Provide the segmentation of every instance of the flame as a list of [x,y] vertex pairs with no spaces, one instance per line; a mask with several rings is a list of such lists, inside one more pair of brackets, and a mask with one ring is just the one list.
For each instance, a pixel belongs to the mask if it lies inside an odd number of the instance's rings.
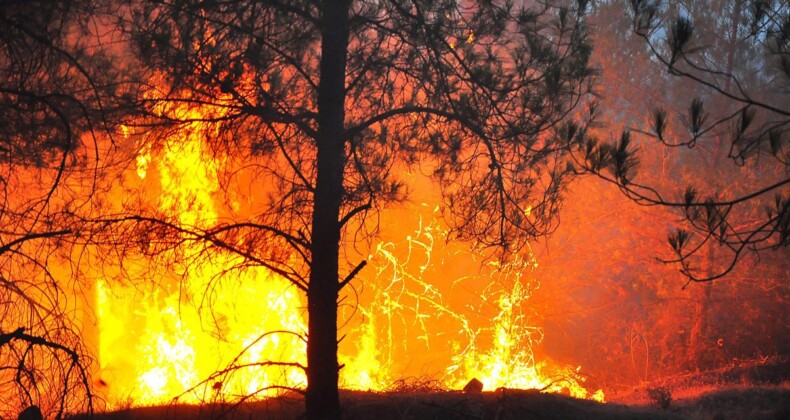
[[[97,289],[98,312],[100,319],[100,364],[102,380],[109,385],[107,398],[110,408],[131,402],[135,404],[165,403],[177,397],[180,402],[200,402],[221,397],[252,394],[273,395],[273,386],[300,387],[306,382],[302,371],[292,368],[284,369],[263,364],[272,361],[304,363],[305,345],[299,337],[278,331],[305,332],[306,325],[300,311],[304,306],[303,300],[287,281],[262,268],[233,271],[242,262],[241,257],[219,254],[204,258],[204,249],[197,245],[186,245],[162,255],[159,259],[171,262],[170,271],[182,272],[183,280],[167,279],[151,289],[99,281]],[[209,154],[201,136],[202,125],[196,121],[181,131],[179,136],[169,138],[155,154],[149,145],[142,147],[137,159],[136,173],[142,180],[155,172],[161,187],[157,202],[158,208],[172,215],[184,226],[206,226],[218,219],[213,197],[218,191],[217,168],[222,158]],[[198,121],[202,110],[189,108],[184,116]]]
[[[445,366],[445,373],[438,381],[442,389],[461,389],[472,377],[480,380],[487,392],[501,388],[520,389],[538,389],[550,392],[563,392],[578,398],[588,398],[603,402],[605,397],[602,389],[591,393],[581,384],[585,381],[578,368],[549,366],[546,362],[536,362],[533,350],[543,339],[543,330],[532,325],[526,313],[529,299],[540,284],[531,276],[539,264],[531,251],[526,258],[517,257],[506,263],[490,262],[478,275],[458,278],[452,284],[455,288],[461,283],[485,286],[472,294],[480,300],[480,305],[458,304],[452,295],[426,279],[433,276],[432,270],[441,265],[440,273],[460,259],[479,261],[482,257],[469,252],[442,246],[448,232],[437,217],[439,209],[423,203],[416,230],[399,242],[379,242],[370,258],[376,271],[373,279],[366,279],[372,290],[369,302],[359,302],[357,309],[363,320],[353,337],[354,347],[341,359],[345,366],[342,377],[344,386],[354,389],[386,390],[398,383],[409,369],[403,367],[404,359],[410,364],[431,363],[420,359],[420,355],[436,356]],[[473,314],[492,313],[474,320]]]
[[[382,392],[402,378],[440,375],[436,382],[444,389],[460,389],[473,376],[483,382],[485,391],[500,388],[540,389],[603,401],[601,390],[591,395],[581,384],[584,379],[575,369],[551,367],[536,360],[533,350],[543,339],[543,332],[528,315],[529,299],[539,284],[532,274],[538,263],[532,253],[505,263],[483,263],[485,256],[446,243],[448,230],[440,220],[441,208],[426,201],[417,207],[417,221],[392,212],[394,230],[381,235],[400,240],[378,242],[368,257],[371,264],[360,276],[364,283],[351,285],[358,299],[341,307],[348,337],[341,345],[341,387]],[[294,365],[274,366],[269,362],[305,365],[305,299],[288,281],[263,268],[238,269],[244,262],[240,256],[207,253],[205,248],[187,243],[126,271],[159,279],[155,285],[139,286],[107,279],[99,281],[96,288],[100,326],[100,373],[109,407],[180,402],[232,401],[250,395],[265,397],[277,394],[279,389],[305,387],[304,373]],[[221,110],[177,106],[166,111],[192,122],[155,147],[143,138],[139,144],[135,170],[141,187],[157,209],[174,217],[181,226],[207,227],[221,219],[216,202],[224,194],[217,173],[230,160],[206,148],[204,130],[217,129],[200,122]],[[436,191],[426,194],[435,199]]]

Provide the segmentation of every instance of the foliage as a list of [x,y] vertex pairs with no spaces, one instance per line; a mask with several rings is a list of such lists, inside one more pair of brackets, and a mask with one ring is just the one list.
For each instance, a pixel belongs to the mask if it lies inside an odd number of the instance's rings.
[[188,124],[201,123],[209,147],[221,163],[217,173],[227,189],[242,181],[253,210],[249,218],[229,206],[227,219],[199,226],[181,223],[166,213],[131,209],[132,214],[104,219],[115,227],[115,243],[128,240],[128,234],[143,235],[151,254],[184,243],[202,244],[206,251],[238,254],[249,264],[270,268],[307,294],[309,318],[307,416],[337,414],[337,294],[367,263],[343,264],[343,252],[376,232],[369,215],[408,196],[398,170],[417,170],[429,173],[442,188],[446,214],[455,238],[474,241],[480,247],[497,247],[505,253],[519,252],[528,240],[553,231],[565,181],[574,174],[565,163],[566,153],[578,147],[590,118],[574,123],[569,120],[580,113],[576,106],[588,99],[593,72],[588,62],[591,51],[584,23],[587,2],[579,1],[571,7],[544,5],[516,6],[510,2],[417,1],[233,2],[175,1],[133,1],[125,27],[134,42],[134,51],[147,70],[148,85],[139,100],[148,117],[135,127],[150,150],[161,148],[161,140]]
[[72,290],[81,290],[77,269],[69,266],[70,243],[81,233],[74,216],[88,209],[100,169],[97,136],[107,132],[113,116],[119,108],[112,98],[119,91],[115,83],[117,72],[107,51],[99,42],[94,26],[110,5],[89,1],[5,1],[0,5],[0,133],[0,293],[0,416],[12,417],[27,406],[38,405],[47,417],[61,418],[69,411],[92,411],[94,405],[89,374],[90,356],[81,336],[86,324],[76,314],[86,317],[88,312],[73,296]]
[[[594,177],[573,182],[560,215],[561,226],[543,245],[533,244],[540,265],[535,276],[541,280],[541,289],[530,303],[542,320],[546,337],[538,359],[551,357],[561,362],[577,364],[609,392],[659,378],[725,366],[774,354],[788,354],[788,339],[782,314],[788,302],[787,275],[787,247],[755,253],[745,252],[723,281],[683,287],[689,280],[664,261],[674,260],[674,250],[666,244],[667,231],[685,230],[684,247],[701,239],[698,233],[684,222],[685,218],[662,206],[639,206],[608,183]],[[595,49],[592,59],[601,69],[597,91],[600,95],[597,124],[592,133],[602,139],[620,140],[622,130],[630,131],[630,145],[640,163],[630,180],[652,187],[683,202],[687,185],[693,185],[697,200],[719,187],[722,195],[746,191],[783,172],[782,166],[761,154],[744,166],[728,164],[726,143],[715,153],[716,137],[706,136],[693,147],[661,147],[656,139],[641,132],[652,123],[658,108],[663,109],[665,139],[679,139],[688,132],[682,121],[693,98],[704,97],[704,107],[711,116],[718,108],[718,101],[706,95],[703,88],[689,79],[673,77],[654,59],[644,39],[634,32],[633,14],[623,13],[622,2],[599,2],[589,18]],[[709,59],[727,59],[725,36],[731,28],[732,2],[662,2],[656,19],[673,19],[682,7],[693,8],[696,38]],[[762,50],[745,46],[735,49],[733,71],[749,80]],[[705,274],[711,265],[710,249],[705,245],[694,262]],[[713,262],[719,262],[727,256],[723,250],[714,249]],[[748,208],[757,216],[761,210],[756,202]],[[652,35],[659,41],[664,32],[658,31]],[[703,321],[707,324],[703,329],[694,326]],[[716,160],[716,171],[709,169]]]
[[[508,5],[470,6],[468,12],[451,2],[405,5],[398,4],[361,4],[351,10],[347,79],[348,120],[343,135],[348,138],[342,220],[345,224],[354,215],[404,198],[403,183],[392,170],[397,160],[415,166],[422,158],[432,162],[425,167],[447,191],[449,215],[456,225],[456,236],[516,250],[525,244],[513,235],[538,236],[553,230],[552,210],[557,208],[561,182],[568,174],[562,160],[557,158],[580,138],[583,127],[555,127],[584,96],[592,70],[585,64],[591,50],[584,42],[585,28],[572,22],[566,9],[563,21],[553,20],[554,8],[520,10]],[[320,9],[309,5],[247,7],[243,5],[164,4],[142,2],[130,29],[142,61],[157,72],[166,72],[167,87],[153,83],[144,103],[155,120],[173,125],[190,119],[178,114],[174,103],[211,105],[214,114],[201,119],[211,126],[212,146],[241,160],[256,162],[256,177],[273,181],[266,221],[277,215],[282,232],[300,229],[310,217],[310,197],[315,186],[317,125],[316,96],[320,74],[318,59]],[[537,31],[556,31],[560,38],[526,36]],[[296,240],[288,246],[304,249]],[[530,207],[531,221],[524,217]],[[479,139],[482,149],[473,149]],[[152,73],[153,81],[163,76]]]
[[[630,136],[625,132],[614,146],[592,139],[580,159],[581,167],[617,185],[631,199],[641,204],[665,206],[676,210],[686,221],[687,228],[670,232],[669,241],[675,256],[667,262],[678,263],[690,281],[704,282],[714,280],[729,274],[746,253],[785,249],[788,244],[788,169],[787,130],[790,113],[785,86],[790,75],[783,64],[789,56],[786,26],[790,28],[790,15],[780,2],[724,2],[729,19],[715,20],[705,7],[673,6],[679,15],[662,31],[658,31],[659,17],[668,12],[654,1],[632,1],[635,35],[642,38],[655,61],[667,71],[669,76],[690,87],[680,99],[691,102],[685,112],[678,110],[679,125],[689,134],[667,128],[675,124],[663,107],[653,110],[649,129],[635,129],[639,133],[653,138],[666,147],[704,148],[708,154],[705,165],[709,169],[703,181],[708,183],[709,191],[702,195],[692,184],[676,201],[666,197],[678,192],[659,184],[641,181],[635,177],[636,149],[628,147]],[[711,245],[719,249],[722,261],[717,267],[700,267],[699,254]],[[707,24],[708,31],[699,36],[695,17]],[[718,164],[726,158],[735,166],[726,172]],[[747,188],[742,181],[744,176],[754,180]],[[723,21],[728,27],[716,28]]]

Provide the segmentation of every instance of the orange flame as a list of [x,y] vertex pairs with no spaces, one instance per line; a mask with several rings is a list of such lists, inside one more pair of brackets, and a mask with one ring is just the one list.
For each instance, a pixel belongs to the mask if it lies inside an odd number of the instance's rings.
[[[262,268],[233,272],[242,262],[239,256],[215,255],[205,258],[201,247],[186,245],[162,256],[163,260],[189,262],[173,265],[172,270],[183,273],[183,282],[167,281],[150,290],[100,281],[98,289],[98,311],[100,319],[101,378],[109,384],[108,397],[111,407],[130,402],[137,404],[163,403],[177,397],[180,402],[199,402],[211,399],[253,394],[272,395],[272,386],[300,387],[306,382],[300,369],[265,366],[269,361],[303,362],[305,351],[304,341],[292,334],[273,333],[287,330],[301,335],[307,329],[299,309],[305,304],[289,282]],[[197,121],[181,132],[182,137],[167,140],[158,154],[144,148],[137,160],[136,174],[143,180],[154,168],[162,189],[157,201],[159,208],[177,216],[183,226],[203,226],[218,220],[212,195],[220,188],[215,174],[219,159],[208,158],[201,137],[202,126]],[[219,376],[213,374],[230,366],[240,367]],[[213,379],[198,387],[194,386],[207,379]]]
[[[205,249],[187,244],[159,256],[180,279],[164,273],[158,286],[139,287],[101,280],[96,288],[100,326],[100,367],[110,408],[131,404],[157,404],[174,400],[191,403],[237,399],[245,395],[270,396],[282,388],[304,387],[306,380],[302,371],[294,366],[272,366],[268,362],[305,364],[305,329],[304,299],[288,281],[263,268],[236,269],[243,262],[239,256],[205,254]],[[542,372],[547,365],[536,362],[532,348],[544,339],[541,329],[530,325],[526,312],[531,294],[539,287],[531,273],[538,264],[532,255],[503,264],[482,264],[483,257],[443,243],[448,231],[438,219],[439,207],[423,203],[416,229],[400,241],[379,243],[370,254],[365,290],[352,306],[351,322],[362,321],[347,333],[354,338],[341,344],[341,386],[352,389],[387,390],[402,376],[440,375],[443,388],[458,389],[473,376],[483,381],[485,391],[500,388],[535,388],[568,392],[577,397],[604,399],[601,390],[590,396],[574,369],[561,369],[562,382]],[[221,193],[216,171],[228,162],[208,152],[201,133],[208,127],[195,121],[155,150],[144,144],[137,158],[136,172],[142,187],[156,185],[155,205],[186,226],[205,227],[219,220],[215,199]],[[458,269],[478,270],[478,275],[450,274],[449,289],[437,279],[437,268],[463,260]],[[187,108],[168,110],[194,121],[217,110]],[[466,288],[471,281],[488,286],[468,294],[480,302],[469,304],[467,295],[457,297],[452,291]],[[409,223],[401,223],[397,231],[384,234],[397,238],[410,229]],[[411,363],[420,352],[427,356],[421,363]]]

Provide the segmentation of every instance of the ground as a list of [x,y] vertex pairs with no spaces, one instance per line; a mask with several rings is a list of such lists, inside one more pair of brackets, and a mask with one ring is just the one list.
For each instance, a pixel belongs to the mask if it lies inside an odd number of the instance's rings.
[[[349,420],[434,419],[623,419],[790,419],[790,376],[788,360],[783,359],[667,378],[609,395],[607,403],[576,399],[564,395],[544,393],[534,390],[502,390],[472,394],[456,391],[439,391],[428,386],[402,387],[396,391],[383,393],[356,391],[342,391],[341,398],[344,418]],[[303,401],[298,394],[240,405],[208,404],[193,406],[176,404],[153,407],[142,407],[95,415],[98,420],[165,419],[183,420],[198,419],[295,419],[303,415]],[[74,420],[85,418],[77,415]]]
[[[548,394],[535,391],[505,390],[472,395],[459,392],[399,392],[395,393],[343,392],[341,399],[346,419],[373,419],[377,420],[406,419],[573,419],[790,419],[790,383],[770,386],[731,386],[707,392],[692,398],[673,399],[668,407],[663,408],[655,401],[630,405],[612,402],[603,404],[556,394]],[[216,404],[198,406],[176,405],[137,408],[95,415],[98,420],[165,419],[183,420],[192,419],[248,419],[252,418],[283,419],[298,419],[304,410],[301,398],[285,396],[281,398],[239,406]]]

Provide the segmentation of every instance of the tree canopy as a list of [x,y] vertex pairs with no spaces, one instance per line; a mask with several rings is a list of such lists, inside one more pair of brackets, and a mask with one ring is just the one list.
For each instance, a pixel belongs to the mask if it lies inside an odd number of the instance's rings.
[[[790,15],[782,2],[761,1],[747,2],[714,2],[721,10],[719,16],[710,16],[710,5],[670,3],[671,11],[652,1],[632,1],[634,33],[642,39],[655,62],[666,70],[671,82],[685,85],[684,97],[674,98],[689,103],[686,109],[656,107],[651,111],[648,128],[638,127],[625,131],[615,143],[589,142],[582,166],[587,170],[617,184],[626,195],[639,203],[674,208],[687,220],[686,227],[673,231],[667,238],[682,272],[690,281],[705,282],[721,278],[729,273],[745,253],[784,248],[788,245],[788,222],[790,218],[787,136],[789,110],[787,92],[788,72]],[[668,148],[704,148],[709,155],[703,165],[708,167],[707,173],[697,179],[708,183],[703,187],[689,185],[679,197],[672,199],[673,189],[640,181],[637,171],[639,156],[634,147],[634,134],[647,135]],[[721,251],[717,267],[700,263],[699,254],[710,245]],[[695,18],[704,23],[702,34],[696,27]],[[727,173],[722,169],[726,160],[733,164]],[[744,176],[751,178],[743,183]]]
[[[781,1],[717,2],[715,16],[698,4],[633,0],[627,43],[637,42],[654,67],[621,71],[623,79],[654,78],[659,86],[683,86],[664,90],[666,105],[682,99],[688,107],[657,107],[641,119],[624,110],[611,118],[629,127],[612,142],[600,141],[598,90],[585,0],[552,3],[475,0],[357,0],[291,1],[137,0],[111,1],[9,1],[0,3],[0,173],[2,204],[0,208],[1,362],[20,375],[0,384],[15,393],[14,405],[48,404],[44,411],[61,416],[70,409],[93,409],[85,349],[67,312],[84,310],[62,300],[65,288],[88,294],[78,285],[96,270],[132,281],[147,267],[155,278],[154,257],[178,260],[173,266],[198,269],[223,254],[234,258],[210,279],[217,283],[230,272],[259,266],[287,280],[306,300],[307,331],[261,332],[297,336],[306,343],[306,362],[271,360],[263,363],[306,372],[305,400],[308,418],[339,418],[338,307],[345,289],[369,263],[358,250],[377,233],[379,212],[410,197],[408,178],[415,173],[438,186],[441,213],[450,228],[447,238],[461,240],[500,259],[527,252],[530,241],[555,232],[568,183],[579,175],[592,174],[613,184],[636,203],[674,208],[686,224],[668,236],[674,258],[690,281],[706,282],[727,275],[746,253],[787,247],[790,234],[790,198],[787,193],[787,80],[790,75],[790,14]],[[213,200],[223,204],[216,212],[194,197],[169,196],[156,206],[129,191],[124,175],[135,168],[142,179],[154,160],[181,154],[185,166],[210,161]],[[698,177],[675,171],[664,177],[643,177],[638,168],[646,137],[675,150],[705,150],[705,155],[673,154],[675,167],[703,167]],[[48,393],[41,385],[52,360],[57,374]],[[675,186],[690,179],[704,183],[678,192]],[[608,43],[612,59],[629,60]],[[653,298],[663,296],[660,285],[647,289]],[[189,218],[175,212],[176,205],[190,208]],[[725,160],[738,169],[723,170]]]
[[0,170],[0,329],[0,414],[37,404],[44,413],[60,418],[68,411],[92,411],[91,352],[83,342],[75,313],[88,310],[76,303],[73,290],[83,290],[76,271],[59,270],[68,258],[70,240],[82,232],[75,215],[88,211],[103,164],[98,138],[114,130],[114,116],[119,108],[117,77],[120,68],[112,63],[110,50],[101,41],[110,39],[95,31],[95,26],[110,10],[97,2],[79,1],[7,1],[0,4]]
[[[341,269],[341,248],[354,243],[357,232],[366,232],[366,215],[406,196],[398,169],[423,170],[440,184],[446,201],[446,214],[458,238],[516,253],[529,239],[553,231],[565,179],[573,174],[563,156],[580,144],[586,125],[580,105],[587,104],[593,73],[588,61],[591,52],[583,19],[587,2],[567,7],[480,2],[430,1],[400,2],[232,2],[137,2],[127,26],[141,62],[149,66],[151,84],[142,101],[154,129],[200,120],[206,124],[207,141],[214,153],[229,154],[255,172],[250,179],[265,200],[249,220],[237,220],[196,230],[196,226],[174,226],[163,214],[124,220],[168,228],[213,247],[239,254],[284,276],[308,295],[307,408],[309,417],[337,417],[337,294],[364,265],[366,261]],[[183,106],[203,107],[211,111],[198,117],[181,111]],[[234,245],[244,236],[245,249]]]

